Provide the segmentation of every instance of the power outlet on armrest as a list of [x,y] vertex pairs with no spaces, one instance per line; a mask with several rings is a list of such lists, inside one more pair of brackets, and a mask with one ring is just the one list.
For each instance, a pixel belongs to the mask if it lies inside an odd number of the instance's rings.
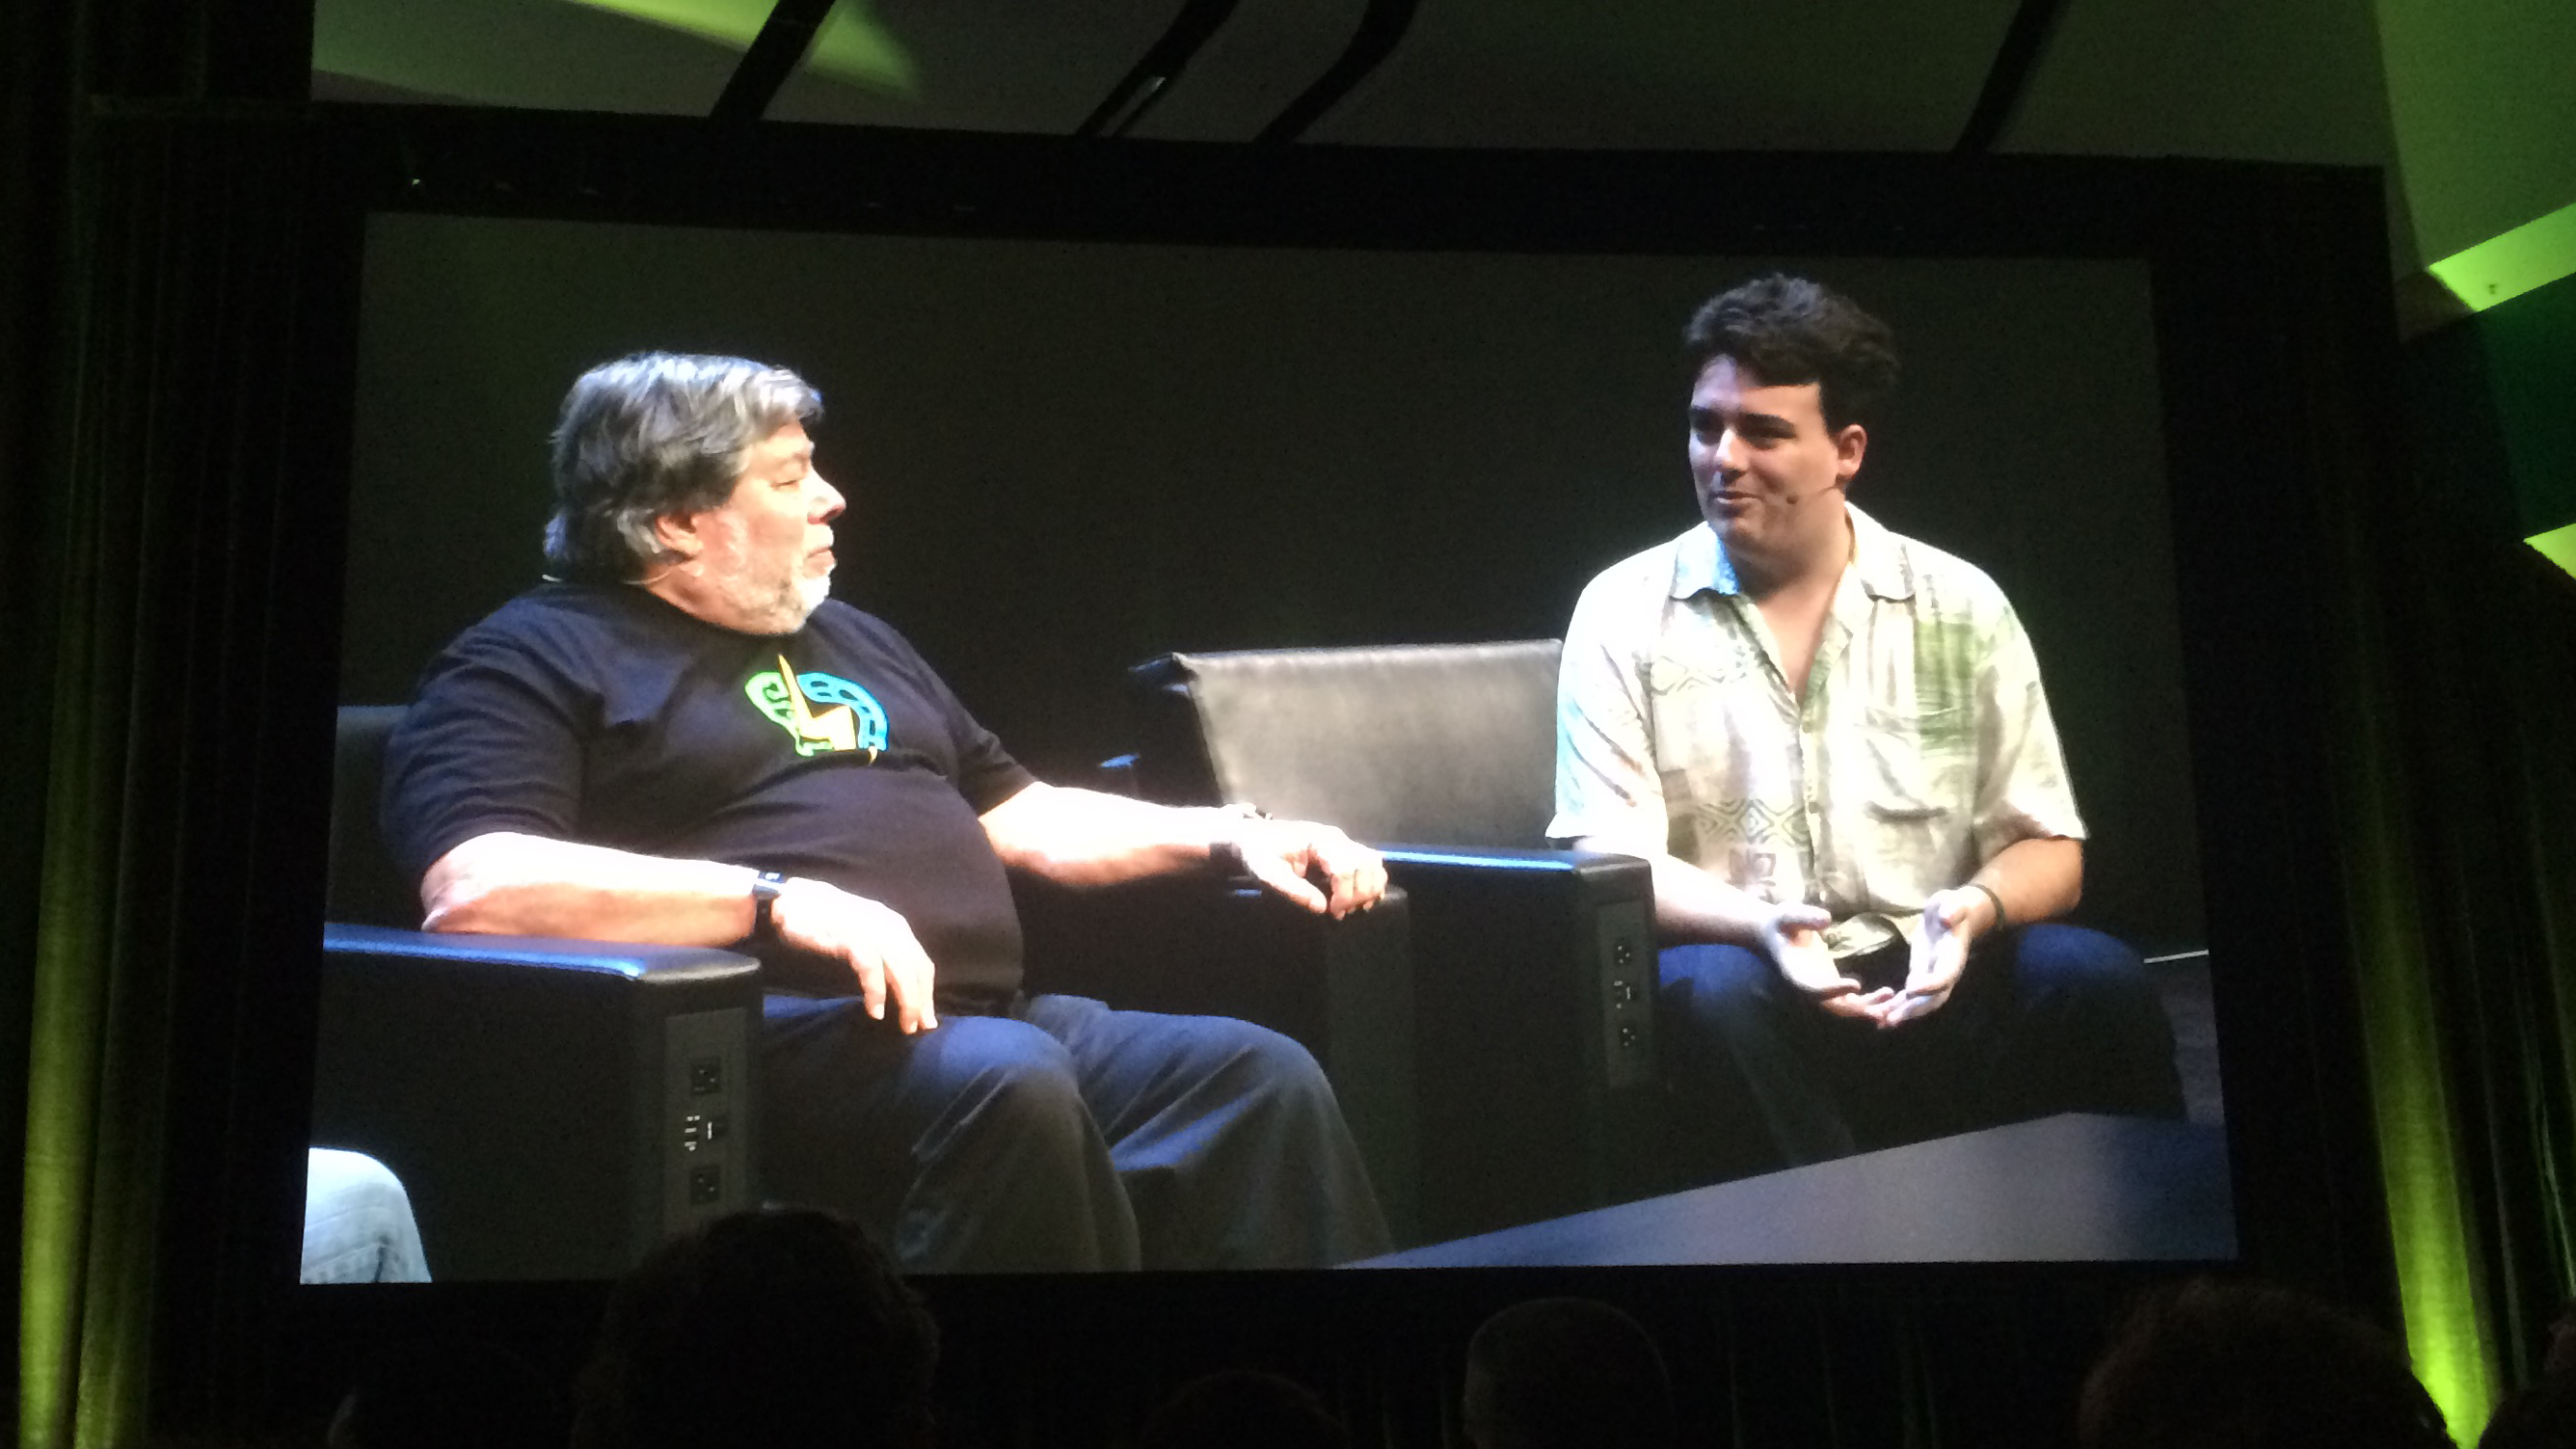
[[1644,902],[1631,900],[1604,904],[1597,914],[1598,1016],[1603,1084],[1613,1091],[1649,1085],[1657,1076],[1654,1013],[1657,964]]
[[674,1014],[663,1020],[661,1161],[662,1169],[661,1217],[656,1239],[754,1202],[747,1104],[746,1013],[740,1007]]

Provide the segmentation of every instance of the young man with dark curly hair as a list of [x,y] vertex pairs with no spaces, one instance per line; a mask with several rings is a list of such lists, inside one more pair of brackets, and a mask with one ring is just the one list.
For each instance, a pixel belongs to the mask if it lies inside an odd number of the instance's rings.
[[1714,297],[1691,320],[1687,458],[1701,523],[1604,571],[1584,591],[1567,631],[1560,684],[1556,815],[1550,835],[1651,861],[1662,952],[1659,1028],[1698,1177],[1740,1175],[2062,1110],[2181,1115],[2171,1033],[2134,951],[2106,935],[2059,923],[2081,895],[2084,834],[2028,636],[2000,588],[1973,564],[1883,527],[1848,500],[1867,454],[1870,418],[1899,375],[1891,330],[1847,298],[1809,279],[1771,274]]

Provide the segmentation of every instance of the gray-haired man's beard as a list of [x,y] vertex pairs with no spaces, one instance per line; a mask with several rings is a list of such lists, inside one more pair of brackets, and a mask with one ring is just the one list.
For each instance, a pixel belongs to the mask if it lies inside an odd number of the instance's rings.
[[830,576],[804,577],[800,574],[762,581],[736,576],[717,579],[718,590],[745,632],[763,635],[784,635],[796,632],[829,595]]

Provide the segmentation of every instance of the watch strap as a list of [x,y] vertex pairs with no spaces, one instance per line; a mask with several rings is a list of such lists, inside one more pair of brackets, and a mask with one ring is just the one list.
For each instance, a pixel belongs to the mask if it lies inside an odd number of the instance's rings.
[[2010,927],[2011,921],[1997,893],[1985,884],[1971,880],[1966,886],[1985,895],[1990,902],[1994,918],[1992,930],[1999,932]]
[[750,889],[755,911],[750,939],[766,941],[774,938],[773,906],[785,883],[784,874],[774,871],[759,871]]

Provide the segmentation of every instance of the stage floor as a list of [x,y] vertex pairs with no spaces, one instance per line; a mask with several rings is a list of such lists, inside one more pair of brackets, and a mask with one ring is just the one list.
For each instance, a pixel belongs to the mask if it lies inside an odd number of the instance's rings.
[[2223,1128],[2207,1123],[2067,1114],[1837,1160],[1412,1249],[1345,1266],[1363,1268],[2157,1260],[2220,1261],[2237,1255]]

